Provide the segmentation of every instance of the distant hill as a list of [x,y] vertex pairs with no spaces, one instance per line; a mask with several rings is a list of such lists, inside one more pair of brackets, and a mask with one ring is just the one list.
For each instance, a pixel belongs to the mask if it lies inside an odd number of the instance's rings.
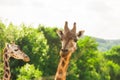
[[120,39],[118,40],[108,40],[97,38],[95,38],[98,43],[99,46],[98,47],[99,50],[102,51],[106,51],[113,47],[113,46],[120,45]]

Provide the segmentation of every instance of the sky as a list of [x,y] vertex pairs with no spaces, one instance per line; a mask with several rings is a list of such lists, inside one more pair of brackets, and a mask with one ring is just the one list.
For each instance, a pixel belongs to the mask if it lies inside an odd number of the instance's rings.
[[19,24],[24,23],[29,25],[33,25],[36,27],[40,24],[47,26],[63,28],[65,20],[66,22],[67,20],[70,28],[74,27],[73,26],[73,23],[76,22],[77,24],[77,31],[81,30],[85,30],[85,35],[106,39],[120,39],[120,0],[0,0],[0,20],[7,24],[10,22],[11,22],[16,25],[21,25]]

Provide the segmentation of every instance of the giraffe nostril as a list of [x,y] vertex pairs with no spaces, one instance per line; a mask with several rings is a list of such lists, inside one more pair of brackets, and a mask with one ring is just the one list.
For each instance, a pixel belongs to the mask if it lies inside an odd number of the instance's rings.
[[26,62],[30,61],[30,59],[26,54],[24,57],[24,61]]
[[68,49],[61,49],[62,52],[68,52]]

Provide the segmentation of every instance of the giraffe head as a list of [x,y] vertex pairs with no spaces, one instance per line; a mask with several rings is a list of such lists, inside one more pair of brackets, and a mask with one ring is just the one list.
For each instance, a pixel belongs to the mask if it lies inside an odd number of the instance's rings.
[[84,30],[82,30],[77,33],[76,32],[76,24],[74,21],[73,28],[70,30],[68,27],[68,22],[66,21],[64,26],[64,30],[63,31],[61,30],[57,30],[57,34],[58,34],[61,40],[62,46],[61,51],[60,49],[60,54],[65,53],[74,52],[75,51],[77,47],[76,48],[76,43],[78,39],[84,32]]
[[6,52],[8,52],[7,56],[8,55],[10,57],[12,57],[16,59],[21,59],[26,62],[30,61],[30,59],[24,52],[20,50],[19,46],[14,43],[8,44],[10,43],[6,43]]

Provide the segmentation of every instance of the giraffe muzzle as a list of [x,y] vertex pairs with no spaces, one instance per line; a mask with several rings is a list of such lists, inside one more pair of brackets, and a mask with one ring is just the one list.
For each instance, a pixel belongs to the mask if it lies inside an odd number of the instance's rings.
[[25,56],[24,59],[25,62],[29,62],[30,60],[31,59],[27,56]]
[[61,51],[65,53],[68,52],[68,49],[61,49]]

